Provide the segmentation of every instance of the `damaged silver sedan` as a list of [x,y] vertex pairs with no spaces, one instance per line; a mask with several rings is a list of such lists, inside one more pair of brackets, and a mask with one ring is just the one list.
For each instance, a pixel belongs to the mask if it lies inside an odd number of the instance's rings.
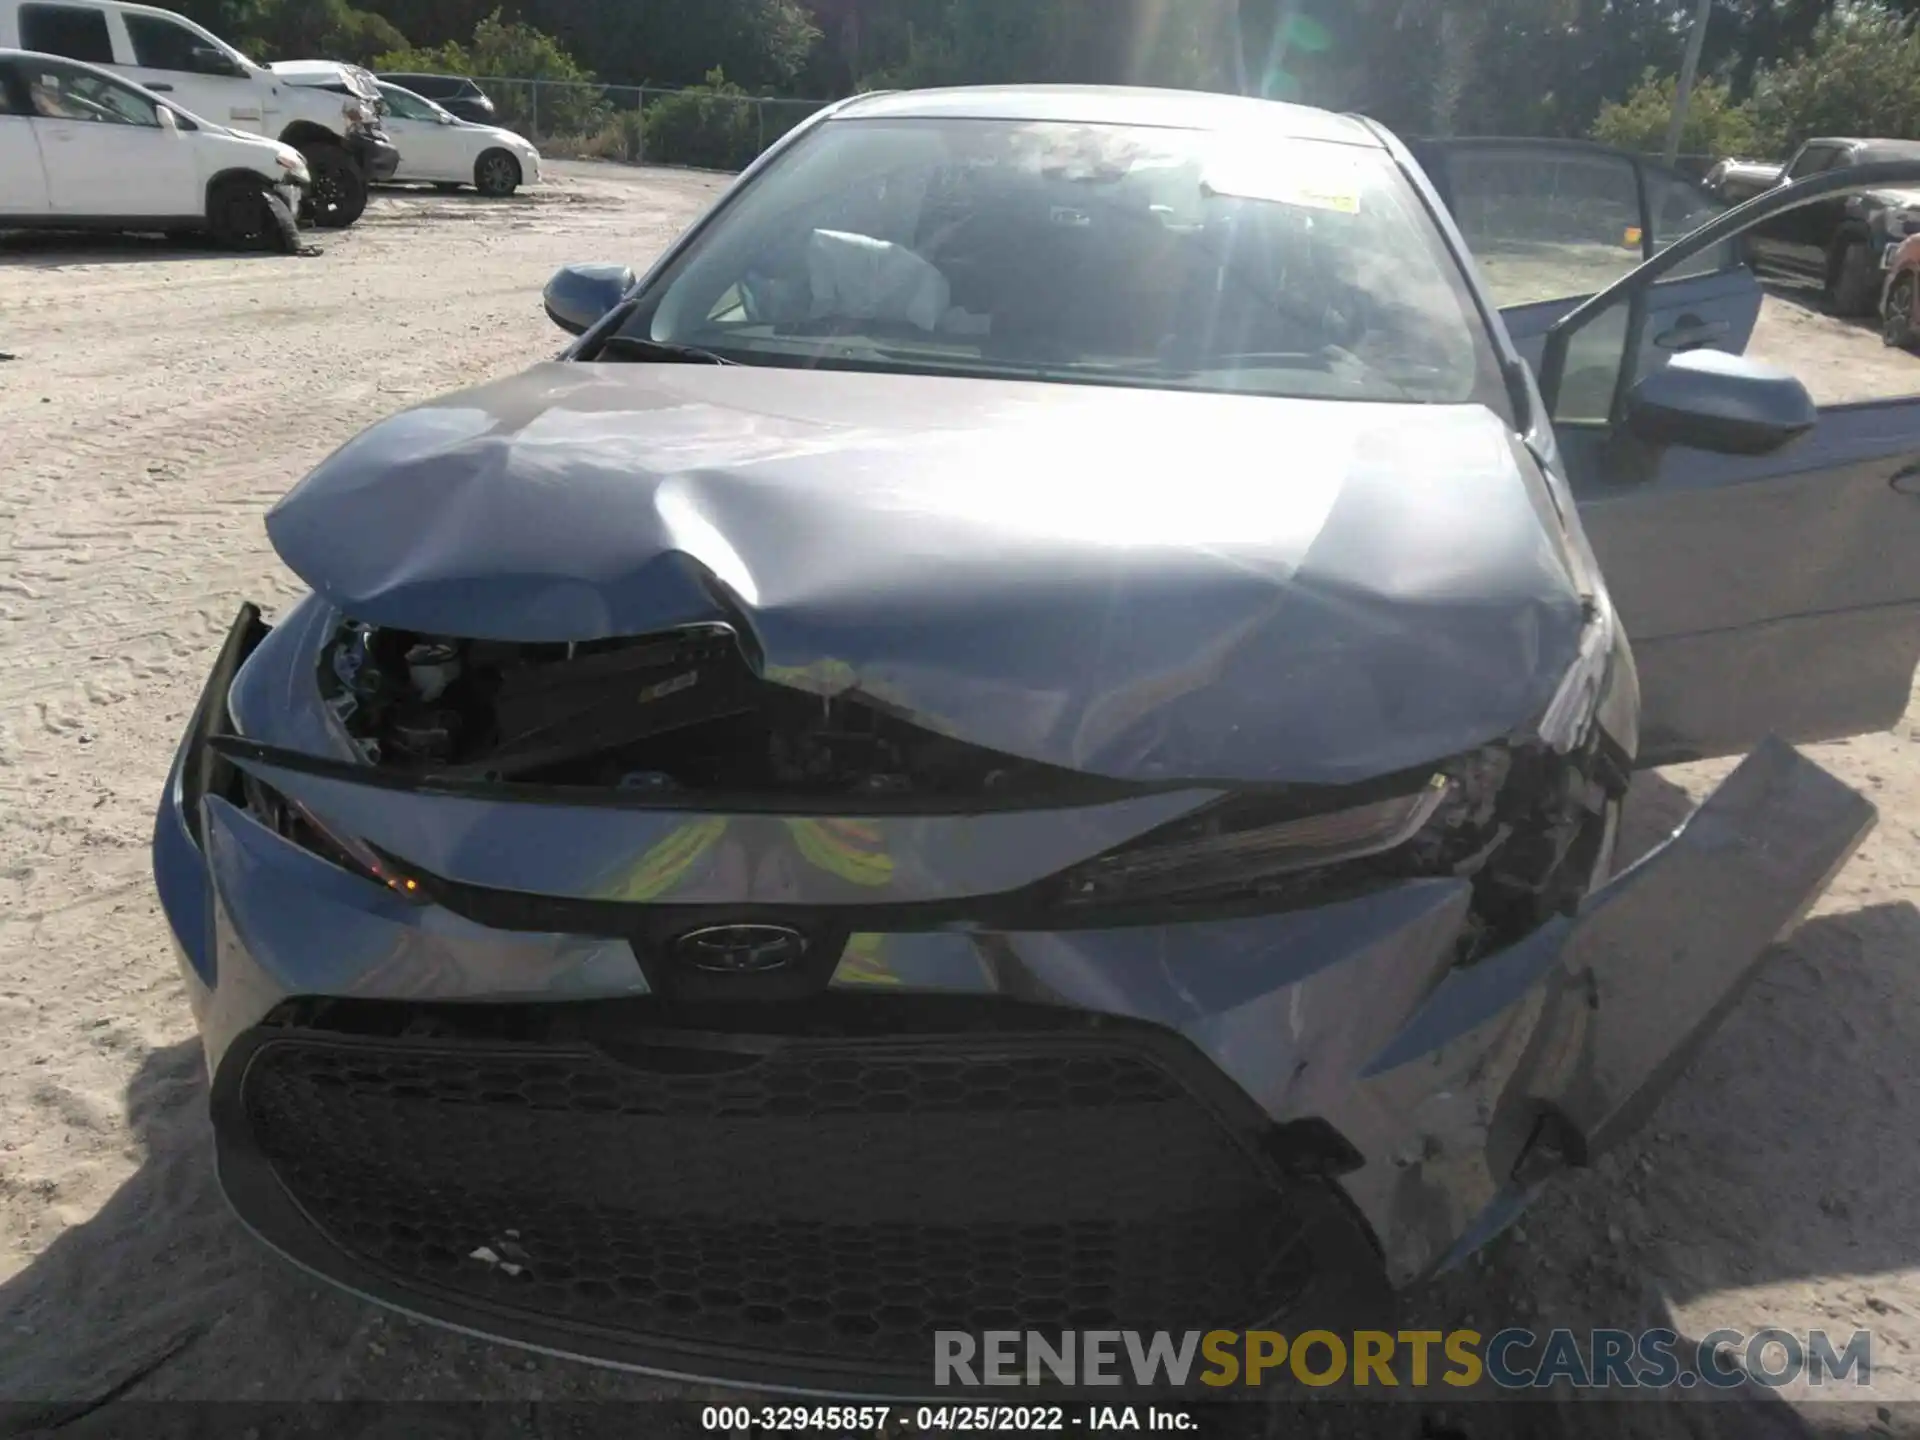
[[[926,1393],[935,1330],[1336,1328],[1487,1241],[1558,1171],[1590,1163],[1645,1117],[1774,941],[1802,917],[1873,826],[1873,808],[1790,747],[1895,723],[1920,656],[1920,404],[1815,407],[1792,377],[1700,344],[1746,333],[1711,308],[1759,303],[1728,242],[1749,222],[1844,187],[1846,173],[1784,188],[1708,224],[1560,319],[1523,357],[1429,172],[1371,122],[1253,100],[1129,91],[1024,89],[862,96],[811,120],[764,157],[648,273],[570,266],[547,290],[548,311],[578,337],[556,361],[388,418],[325,460],[267,518],[275,548],[313,592],[269,626],[246,607],[217,662],[168,782],[155,833],[155,873],[206,1044],[221,1183],[244,1222],[298,1264],[386,1305],[520,1345],[658,1373],[823,1393]],[[1616,821],[1636,767],[1741,754],[1731,776],[1660,850],[1616,874]]]

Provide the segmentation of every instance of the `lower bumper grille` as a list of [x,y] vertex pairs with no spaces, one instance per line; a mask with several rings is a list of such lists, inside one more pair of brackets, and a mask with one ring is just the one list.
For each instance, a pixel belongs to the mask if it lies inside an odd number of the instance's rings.
[[270,1242],[339,1283],[434,1319],[591,1359],[716,1380],[876,1393],[927,1392],[935,1331],[1247,1328],[1271,1321],[1311,1295],[1330,1253],[1366,1268],[1373,1256],[1321,1181],[1282,1179],[1259,1153],[1256,1129],[1190,1084],[1164,1050],[1198,1060],[1181,1042],[1066,1033],[873,1040],[678,1036],[613,1053],[595,1045],[375,1038],[270,1028],[252,1032],[230,1052],[215,1091],[222,1177],[239,1213]]

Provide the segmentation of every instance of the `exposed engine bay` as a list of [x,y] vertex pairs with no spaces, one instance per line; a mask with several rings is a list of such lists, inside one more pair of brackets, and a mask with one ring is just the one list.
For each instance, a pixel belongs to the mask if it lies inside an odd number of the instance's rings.
[[863,698],[818,696],[761,679],[749,666],[731,629],[704,625],[653,637],[548,645],[442,639],[346,622],[321,654],[320,682],[327,704],[368,764],[446,778],[615,789],[660,795],[701,793],[942,797],[1089,791],[1101,783],[1067,771],[996,754],[900,720]]
[[[425,636],[346,621],[321,651],[319,679],[327,705],[367,764],[404,774],[517,785],[607,788],[699,804],[747,795],[817,801],[837,797],[996,805],[1126,792],[1130,787],[998,753],[932,732],[853,694],[829,698],[768,681],[753,672],[730,628],[704,625],[653,636],[577,644],[522,644]],[[1103,911],[1135,905],[1315,904],[1409,878],[1462,877],[1473,881],[1475,902],[1460,944],[1463,961],[1488,953],[1574,905],[1604,876],[1628,771],[1598,737],[1570,756],[1518,741],[1494,745],[1422,770],[1354,786],[1265,787],[1240,793],[1060,876],[1052,902],[1066,909]]]

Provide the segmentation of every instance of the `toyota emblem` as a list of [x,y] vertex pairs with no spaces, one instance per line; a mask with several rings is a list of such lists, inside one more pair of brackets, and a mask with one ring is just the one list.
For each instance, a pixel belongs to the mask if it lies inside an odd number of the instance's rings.
[[757,924],[737,924],[703,928],[683,935],[673,943],[674,956],[700,970],[720,974],[754,974],[783,969],[801,960],[809,946],[805,935],[791,927]]

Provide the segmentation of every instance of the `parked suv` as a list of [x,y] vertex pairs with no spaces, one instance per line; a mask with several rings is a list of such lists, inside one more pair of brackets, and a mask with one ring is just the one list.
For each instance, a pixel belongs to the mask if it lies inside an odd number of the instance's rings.
[[[1920,189],[1884,188],[1841,195],[1779,215],[1755,228],[1748,243],[1750,261],[1759,272],[1820,283],[1835,313],[1851,317],[1874,314],[1893,255],[1908,235],[1920,231]],[[1727,202],[1738,203],[1775,186],[1841,167],[1920,158],[1920,142],[1870,138],[1820,137],[1807,140],[1786,165],[1769,167],[1751,162],[1727,162],[1710,173],[1709,180]]]
[[471,77],[410,73],[382,73],[377,77],[381,82],[400,87],[434,102],[457,118],[479,124],[493,125],[497,116],[495,104]]
[[[317,61],[260,66],[202,27],[174,12],[112,0],[0,0],[0,44],[104,66],[174,101],[192,113],[217,124],[278,139],[305,155],[313,179],[302,217],[322,227],[351,226],[365,209],[368,183],[392,177],[400,154],[380,126],[380,97],[371,75],[359,67]],[[313,87],[316,65],[348,89],[346,97]]]

